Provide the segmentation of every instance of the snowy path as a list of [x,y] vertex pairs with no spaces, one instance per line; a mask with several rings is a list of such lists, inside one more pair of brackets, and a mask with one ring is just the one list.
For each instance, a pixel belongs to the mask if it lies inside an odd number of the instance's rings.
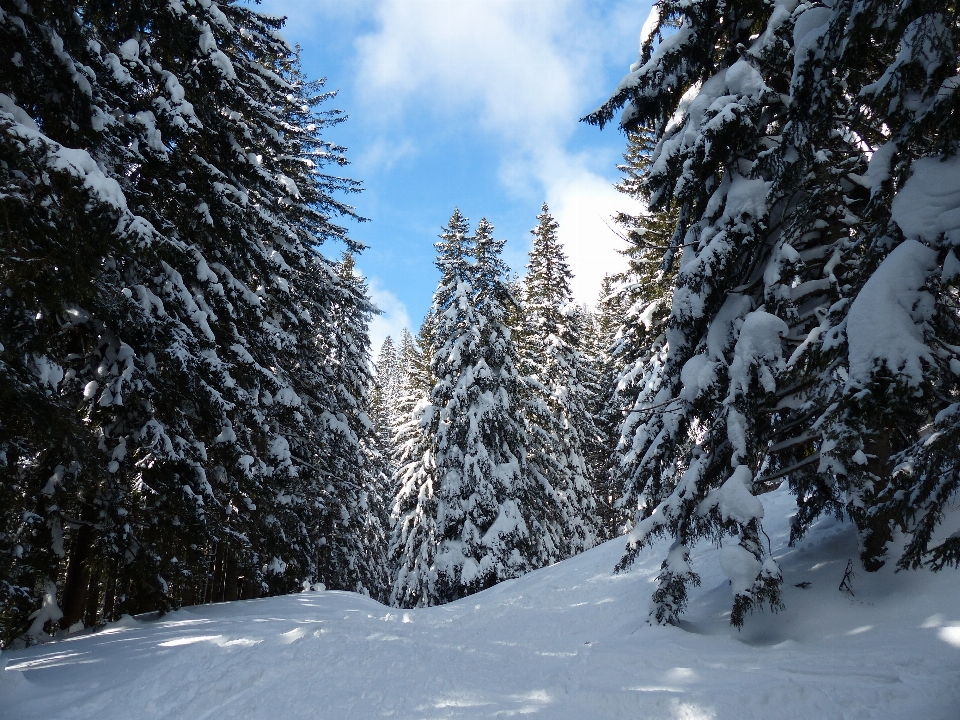
[[[401,718],[482,717],[532,714],[547,718],[806,719],[859,718],[960,719],[960,572],[857,574],[853,598],[836,590],[848,557],[855,557],[857,543],[849,527],[827,518],[798,548],[785,548],[786,525],[772,528],[787,583],[785,613],[752,615],[740,634],[726,624],[731,593],[708,548],[694,554],[694,567],[704,575],[683,629],[649,627],[643,622],[659,554],[654,552],[629,575],[611,576],[623,544],[617,540],[571,560],[444,607],[415,611],[394,610],[351,593],[325,592],[191,608],[151,621],[124,620],[102,631],[0,656],[0,718],[69,718]],[[764,497],[768,518],[788,516],[791,502],[784,492]],[[801,580],[812,583],[806,590],[792,586]]]

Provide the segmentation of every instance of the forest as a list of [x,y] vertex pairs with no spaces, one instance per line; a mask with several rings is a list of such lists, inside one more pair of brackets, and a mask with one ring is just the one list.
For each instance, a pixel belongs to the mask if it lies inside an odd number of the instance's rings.
[[960,562],[960,533],[952,516],[960,481],[960,6],[955,0],[659,0],[642,30],[639,57],[606,102],[582,121],[622,132],[625,146],[617,189],[645,209],[611,218],[626,262],[611,268],[595,304],[577,303],[569,286],[573,274],[547,203],[531,221],[532,248],[522,274],[512,272],[491,219],[435,218],[438,285],[421,326],[372,349],[367,328],[378,312],[356,263],[365,248],[345,227],[362,220],[362,181],[343,177],[347,151],[328,139],[343,117],[331,90],[304,75],[298,51],[281,34],[283,21],[238,1],[0,0],[0,629],[3,652],[140,614],[320,589],[351,591],[398,609],[444,605],[617,540],[618,574],[655,551],[659,573],[635,611],[653,625],[679,626],[701,577],[690,561],[695,545],[719,547],[715,559],[730,585],[729,623],[740,629],[759,613],[785,609],[784,576],[769,536],[771,496],[783,488],[795,500],[788,543],[800,543],[819,519],[833,517],[856,528],[859,574],[889,570],[954,573]]

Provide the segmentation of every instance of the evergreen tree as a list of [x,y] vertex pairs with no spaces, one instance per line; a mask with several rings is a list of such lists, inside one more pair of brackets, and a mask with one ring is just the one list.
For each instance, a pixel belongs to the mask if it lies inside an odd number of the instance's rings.
[[[429,376],[429,359],[425,357],[423,348],[425,344],[429,345],[429,340],[426,329],[429,324],[429,316],[423,323],[416,340],[406,327],[402,331],[396,359],[394,385],[398,404],[407,395],[414,392],[418,389],[422,391],[424,396],[433,383]],[[395,413],[393,424],[397,425],[397,418]]]
[[[431,395],[431,404],[439,410],[435,429],[437,474],[439,481],[437,530],[439,542],[435,559],[437,596],[442,602],[457,599],[544,564],[555,551],[541,524],[546,504],[529,481],[525,451],[526,439],[519,401],[520,380],[516,370],[516,353],[506,319],[513,300],[505,280],[506,267],[500,257],[504,241],[494,239],[492,225],[482,218],[471,241],[475,263],[463,268],[464,275],[447,302],[440,292],[435,307],[438,318],[435,341],[434,372],[439,380]],[[447,257],[438,262],[444,267]]]
[[523,416],[521,378],[516,369],[517,355],[508,319],[517,311],[501,256],[503,241],[493,238],[493,227],[482,219],[472,238],[465,218],[456,210],[437,245],[441,276],[431,312],[421,331],[421,339],[430,339],[430,374],[413,369],[420,377],[413,385],[432,378],[429,398],[422,399],[398,434],[403,462],[398,474],[402,485],[394,506],[394,531],[391,543],[391,559],[396,569],[393,599],[399,605],[422,606],[451,601],[564,557],[571,540],[561,534],[571,528],[564,515],[571,505],[547,478],[530,471],[526,449],[530,444]]
[[419,330],[416,338],[410,346],[411,352],[405,357],[408,357],[406,377],[408,385],[412,392],[428,396],[435,384],[436,380],[432,373],[434,340],[435,332],[435,318],[431,310],[424,319]]
[[432,315],[428,314],[421,327],[417,342],[406,329],[402,336],[398,363],[404,370],[401,379],[393,442],[393,461],[396,468],[393,478],[395,497],[391,512],[391,531],[389,556],[390,572],[393,579],[390,600],[391,606],[424,607],[434,603],[434,579],[432,567],[436,543],[436,502],[434,498],[436,469],[430,438],[425,428],[431,421],[429,394],[434,384],[427,352],[432,334]]
[[393,526],[389,555],[394,577],[391,599],[392,604],[407,607],[425,607],[445,601],[437,592],[435,562],[440,536],[438,527],[440,478],[437,467],[439,410],[434,403],[435,389],[449,386],[452,380],[445,363],[436,361],[436,339],[462,330],[457,321],[457,311],[473,309],[469,286],[465,285],[469,274],[470,241],[468,220],[456,208],[436,245],[438,253],[437,264],[441,274],[431,310],[421,327],[419,335],[421,354],[415,355],[408,370],[408,381],[411,391],[402,401],[400,418],[405,418],[395,434],[397,474],[394,481],[398,488],[392,511]]
[[103,116],[117,102],[108,89],[92,82],[85,69],[94,65],[90,29],[76,22],[73,7],[48,4],[29,13],[3,5],[0,33],[5,51],[0,62],[0,197],[3,217],[0,291],[5,299],[0,311],[0,494],[0,617],[4,642],[30,629],[35,634],[61,619],[56,590],[73,534],[67,519],[91,521],[79,515],[77,499],[85,489],[81,474],[107,477],[107,462],[81,414],[74,411],[78,398],[64,392],[77,373],[62,360],[77,349],[95,347],[99,337],[86,321],[95,317],[107,319],[143,321],[143,314],[119,302],[124,284],[110,261],[153,239],[152,228],[141,227],[89,152],[71,149],[107,145],[117,157],[128,157],[118,132],[104,142],[89,119]]
[[388,451],[391,445],[392,437],[392,417],[397,399],[398,369],[399,359],[392,338],[388,335],[383,342],[374,369],[374,382],[371,393],[371,419],[378,437],[381,448]]
[[[853,126],[874,150],[864,173],[867,200],[849,211],[859,220],[853,279],[857,294],[843,311],[830,313],[824,348],[845,351],[843,380],[826,409],[820,463],[841,479],[823,507],[833,509],[841,502],[861,530],[861,557],[867,570],[884,565],[894,526],[901,526],[908,539],[899,567],[960,565],[960,540],[955,536],[935,538],[948,502],[960,489],[955,443],[957,438],[958,360],[957,268],[954,249],[960,238],[957,222],[946,219],[940,193],[960,190],[960,167],[955,158],[960,145],[957,48],[960,44],[960,6],[955,2],[920,2],[899,6],[872,1],[857,5],[838,4],[830,14],[823,13],[822,37],[796,84],[809,99],[825,94],[816,81],[817,53],[842,68],[854,93],[834,87],[826,97],[844,110],[844,128]],[[821,510],[816,501],[800,504],[804,521]],[[831,105],[823,104],[822,118]]]
[[589,413],[593,420],[595,431],[585,449],[585,457],[593,478],[598,537],[607,540],[622,534],[629,519],[619,502],[621,495],[621,484],[614,478],[612,462],[622,416],[613,401],[620,369],[612,353],[617,332],[623,320],[613,277],[605,274],[595,309],[590,315],[585,344],[590,365],[590,378],[588,382]]
[[5,226],[2,289],[8,301],[0,312],[2,395],[5,405],[25,408],[0,420],[0,462],[13,473],[0,535],[4,572],[2,620],[7,640],[23,632],[27,614],[55,582],[64,626],[188,603],[286,591],[323,576],[333,585],[354,589],[372,561],[361,537],[341,538],[345,550],[325,554],[326,528],[357,509],[354,468],[364,442],[350,424],[362,421],[364,381],[357,383],[367,347],[343,336],[336,319],[371,312],[362,292],[348,287],[314,246],[330,238],[359,249],[332,217],[356,214],[332,195],[360,189],[357,183],[323,172],[328,163],[344,164],[343,151],[320,136],[342,117],[316,108],[332,96],[302,77],[295,54],[277,33],[282,22],[237,4],[79,2],[3,7],[0,30],[11,51],[1,59],[0,142],[3,213],[23,221]]
[[[931,420],[947,421],[956,391],[947,373],[955,324],[948,270],[950,226],[941,224],[941,235],[919,229],[937,204],[916,198],[913,211],[898,212],[929,178],[953,183],[952,170],[932,164],[956,150],[955,126],[957,14],[936,3],[837,2],[831,7],[801,4],[670,2],[658,2],[639,60],[615,97],[588,119],[602,125],[627,102],[622,126],[652,132],[657,142],[641,182],[655,211],[673,204],[679,213],[664,265],[677,264],[663,360],[632,438],[638,470],[626,496],[637,500],[637,521],[623,565],[655,534],[670,533],[676,541],[663,566],[652,615],[659,622],[675,622],[694,576],[686,560],[696,539],[737,532],[739,545],[725,547],[722,565],[734,584],[733,623],[763,602],[778,606],[780,573],[760,539],[763,508],[758,496],[787,478],[800,506],[792,531],[796,540],[823,511],[847,514],[860,530],[862,563],[868,571],[882,566],[893,523],[900,523],[914,539],[903,563],[921,562],[945,501],[958,487],[941,452],[929,466],[921,448],[936,448],[942,429],[924,430]],[[936,567],[950,558],[950,540],[929,556]],[[882,300],[900,296],[897,308]]]
[[[620,492],[616,512],[618,516],[626,509],[636,508],[640,499],[637,492],[644,485],[640,476],[647,471],[638,452],[643,436],[641,429],[648,415],[646,408],[651,402],[651,394],[658,386],[666,348],[666,332],[672,297],[673,266],[671,242],[678,220],[675,210],[668,201],[660,209],[635,215],[618,213],[615,220],[625,233],[622,237],[629,244],[621,251],[627,259],[627,269],[612,279],[605,304],[607,312],[615,311],[619,320],[614,338],[608,350],[611,376],[610,390],[603,416],[616,425],[609,466],[611,485]],[[618,166],[624,177],[615,187],[619,191],[646,205],[652,200],[643,181],[649,171],[654,144],[649,132],[628,133],[628,145],[623,164]]]
[[773,88],[790,87],[789,18],[761,0],[723,4],[662,1],[654,7],[650,34],[642,39],[641,54],[628,81],[590,120],[602,125],[610,119],[615,108],[631,103],[622,121],[626,129],[647,129],[657,140],[644,181],[651,211],[659,212],[675,204],[679,218],[663,256],[663,269],[676,269],[671,309],[662,349],[644,363],[644,392],[620,434],[630,442],[625,458],[632,466],[624,496],[638,512],[622,568],[653,535],[669,533],[675,541],[660,573],[651,614],[655,621],[673,623],[684,607],[688,584],[700,582],[688,564],[690,547],[701,538],[735,534],[738,542],[726,545],[724,567],[734,586],[733,624],[742,625],[745,612],[764,603],[779,607],[780,571],[760,541],[763,506],[753,493],[764,489],[762,474],[768,408],[776,403],[775,375],[784,364],[781,336],[789,334],[785,321],[763,308],[763,285],[755,280],[768,258],[768,229],[784,211],[783,200],[768,193],[778,168],[772,158],[785,117],[782,98]]
[[597,433],[590,410],[592,375],[583,351],[580,309],[573,303],[570,282],[572,275],[557,235],[558,226],[545,202],[538,217],[538,226],[530,232],[534,238],[523,286],[523,313],[525,330],[521,346],[522,366],[527,390],[526,412],[531,444],[527,447],[531,470],[544,486],[552,489],[559,509],[559,525],[552,529],[559,552],[566,558],[594,545],[596,535],[593,519],[595,512],[593,480],[587,461],[587,449]]
[[340,280],[341,300],[335,307],[332,336],[336,342],[325,366],[334,370],[332,388],[337,392],[338,408],[323,419],[328,443],[341,445],[332,456],[337,464],[328,472],[339,481],[325,488],[329,496],[324,526],[325,537],[321,543],[321,560],[315,574],[327,587],[352,590],[384,600],[388,579],[386,559],[389,497],[388,458],[383,457],[374,425],[369,416],[370,404],[368,390],[373,380],[369,360],[369,321],[375,309],[368,298],[366,281],[356,274],[353,254],[346,251],[336,269]]

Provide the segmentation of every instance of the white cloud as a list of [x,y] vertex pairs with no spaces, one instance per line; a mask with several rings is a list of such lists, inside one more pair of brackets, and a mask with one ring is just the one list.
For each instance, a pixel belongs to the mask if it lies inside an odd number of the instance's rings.
[[375,358],[385,338],[390,335],[396,344],[404,328],[411,329],[412,324],[406,306],[391,292],[382,286],[381,282],[376,278],[368,278],[369,295],[374,304],[382,311],[382,315],[374,316],[371,322],[369,333],[373,357]]
[[345,2],[341,0],[263,0],[254,9],[265,14],[286,17],[287,21],[283,34],[289,36],[293,34],[301,35],[318,30],[322,30],[325,23],[331,21],[354,23],[359,22],[370,13],[370,3],[358,1]]
[[574,87],[577,81],[575,66],[565,60],[562,49],[553,41],[566,17],[562,9],[571,5],[570,0],[530,0],[526,2],[422,0],[413,4],[404,0],[385,0],[378,9],[379,30],[358,40],[361,91],[376,100],[382,111],[396,113],[415,95],[422,94],[433,101],[435,111],[454,115],[479,109],[479,122],[487,129],[523,140],[531,123],[539,129],[556,129],[558,116],[575,116]]
[[357,168],[356,173],[361,176],[368,172],[388,170],[398,161],[404,158],[415,156],[418,151],[416,144],[409,138],[401,138],[395,142],[384,137],[380,137],[370,142],[352,163]]
[[[615,211],[635,209],[629,199],[614,190],[616,154],[593,156],[570,149],[579,118],[612,89],[603,65],[609,60],[626,70],[649,4],[640,0],[415,0],[264,0],[263,10],[291,16],[288,30],[302,36],[333,24],[348,38],[365,31],[355,42],[357,76],[353,85],[364,110],[353,113],[371,132],[360,155],[353,157],[359,176],[389,169],[397,160],[414,161],[429,140],[413,134],[403,121],[411,111],[432,113],[451,129],[485,133],[490,153],[499,159],[499,182],[512,198],[531,205],[530,226],[542,200],[546,199],[560,224],[560,230],[575,276],[573,287],[578,301],[594,302],[604,274],[622,267],[623,259],[615,250],[623,244],[604,224]],[[524,267],[529,236],[508,244],[508,261],[517,269]],[[389,316],[376,320],[377,327],[387,327]],[[396,296],[380,301],[388,311]],[[490,208],[491,219],[496,222],[496,208]]]
[[574,292],[579,301],[594,302],[604,273],[620,268],[623,260],[614,250],[622,244],[603,222],[618,210],[630,210],[631,202],[612,188],[614,158],[597,158],[573,153],[567,148],[580,116],[591,109],[588,104],[608,90],[602,64],[612,46],[620,54],[624,32],[634,39],[646,13],[646,3],[618,0],[601,11],[596,3],[582,0],[443,0],[383,0],[377,9],[377,29],[358,40],[358,90],[382,121],[381,133],[390,134],[399,123],[394,122],[414,103],[454,123],[478,124],[490,138],[491,150],[500,156],[500,179],[507,191],[539,208],[539,199],[546,198],[558,220],[575,275]]
[[560,227],[559,237],[566,249],[574,276],[571,286],[575,297],[579,302],[595,303],[604,275],[616,272],[625,264],[625,259],[616,251],[626,246],[610,228],[614,226],[610,219],[617,211],[640,210],[635,203],[612,188],[608,179],[585,171],[577,174],[546,181],[548,201]]

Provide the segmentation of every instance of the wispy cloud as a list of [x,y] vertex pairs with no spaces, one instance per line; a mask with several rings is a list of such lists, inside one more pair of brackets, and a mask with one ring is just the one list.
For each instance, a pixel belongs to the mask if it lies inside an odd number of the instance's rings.
[[557,119],[576,115],[574,87],[577,83],[578,68],[563,57],[563,50],[554,40],[562,31],[569,0],[530,0],[526,2],[422,0],[413,4],[404,0],[384,0],[378,9],[378,29],[358,40],[360,77],[359,88],[376,102],[383,114],[400,113],[409,102],[419,99],[433,100],[432,110],[452,118],[469,112],[481,126],[529,146],[527,150],[535,150],[537,143],[528,143],[530,126],[556,134],[563,123]]
[[[482,143],[498,165],[498,179],[505,196],[531,207],[530,226],[541,201],[546,200],[560,223],[560,233],[576,276],[572,287],[579,301],[594,301],[603,275],[622,266],[616,250],[622,244],[604,223],[615,211],[635,209],[629,199],[612,189],[618,155],[607,148],[602,153],[579,150],[575,144],[590,135],[578,131],[578,118],[604,99],[611,88],[610,67],[623,68],[634,57],[638,33],[650,3],[636,0],[305,0],[263,0],[262,10],[290,16],[286,32],[293,38],[321,37],[325,45],[335,44],[355,74],[344,89],[356,103],[351,121],[362,125],[365,135],[352,158],[357,177],[370,177],[399,163],[419,163],[431,140],[416,133],[441,131],[464,134],[465,142]],[[529,237],[508,244],[508,261],[516,268],[523,268]],[[497,223],[497,207],[480,210]],[[340,72],[335,86],[342,87],[346,76]]]
[[580,115],[592,109],[589,103],[607,88],[603,67],[608,49],[624,31],[634,38],[646,10],[633,0],[607,3],[602,11],[597,4],[580,0],[418,0],[384,0],[378,5],[375,28],[358,39],[358,93],[381,120],[381,132],[389,136],[411,108],[427,109],[454,127],[463,122],[482,129],[499,159],[500,179],[508,193],[528,200],[547,199],[561,225],[561,235],[576,275],[573,289],[579,301],[594,301],[603,275],[623,263],[615,250],[621,243],[603,222],[617,210],[631,209],[631,202],[611,187],[613,158],[573,152],[568,148]]
[[407,308],[391,291],[387,290],[377,278],[368,278],[369,293],[373,302],[382,313],[372,319],[370,327],[370,337],[373,356],[377,355],[384,339],[389,335],[397,342],[404,327],[414,332]]
[[[246,1],[258,11],[271,15],[287,17],[287,21],[285,35],[302,35],[308,32],[322,30],[326,21],[335,20],[339,22],[359,22],[370,15],[375,3],[368,1],[364,2],[359,0],[348,2],[341,0],[263,0],[255,6],[253,0]],[[325,38],[328,42],[331,38]]]
[[408,138],[389,139],[385,137],[379,137],[368,144],[353,162],[357,175],[362,176],[368,172],[382,171],[391,169],[399,160],[417,155],[418,148],[412,139]]

